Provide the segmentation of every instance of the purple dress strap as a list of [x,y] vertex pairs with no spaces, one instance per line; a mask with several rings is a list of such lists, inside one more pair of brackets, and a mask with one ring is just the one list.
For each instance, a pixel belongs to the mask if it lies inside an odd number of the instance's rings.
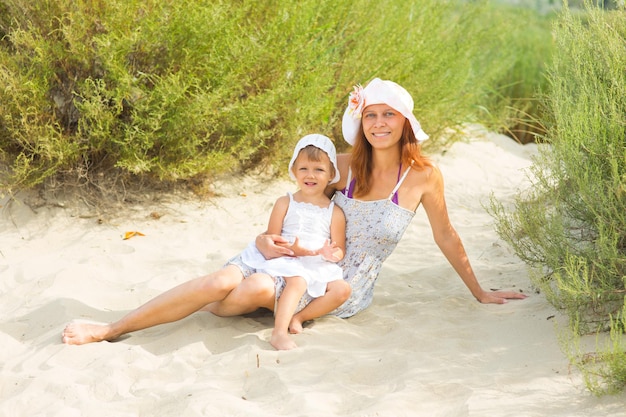
[[356,181],[356,179],[352,179],[346,190],[345,188],[344,191],[344,195],[351,199],[353,198],[354,189]]
[[[393,195],[392,200],[392,202],[397,205],[398,205],[398,196],[397,189]],[[402,164],[400,164],[398,173],[397,178],[397,184],[400,180],[402,167]]]

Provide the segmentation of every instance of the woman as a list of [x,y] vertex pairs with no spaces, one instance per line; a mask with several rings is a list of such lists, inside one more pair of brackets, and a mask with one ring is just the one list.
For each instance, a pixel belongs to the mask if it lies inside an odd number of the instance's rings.
[[[428,138],[413,114],[413,100],[406,90],[393,82],[375,79],[363,89],[359,85],[351,95],[342,123],[344,139],[355,148],[351,154],[337,155],[340,180],[327,189],[328,196],[335,194],[334,203],[343,210],[346,217],[346,249],[344,259],[338,264],[344,269],[344,279],[351,284],[352,292],[350,298],[332,313],[340,317],[349,317],[366,308],[372,301],[374,285],[383,262],[394,249],[418,207],[422,205],[427,214],[435,241],[474,297],[481,303],[504,303],[509,299],[524,299],[526,295],[511,291],[484,291],[475,276],[461,241],[449,219],[444,197],[443,179],[439,170],[420,154],[420,142]],[[273,311],[276,299],[280,294],[285,283],[263,274],[254,274],[243,280],[218,272],[186,282],[164,293],[130,313],[115,323],[104,325],[73,323],[66,327],[62,335],[64,343],[79,344],[102,340],[112,340],[126,333],[181,319],[201,309],[210,311],[219,316],[230,316],[248,313],[262,307]],[[266,258],[310,254],[295,242],[291,247],[285,239],[277,235],[262,235],[256,238],[257,247]],[[306,306],[293,317],[299,323],[327,313],[323,306],[305,296],[301,303]]]
[[[354,147],[351,154],[337,155],[341,180],[327,188],[328,195],[334,195],[335,204],[343,210],[346,217],[346,255],[339,265],[344,269],[344,279],[351,284],[352,293],[348,301],[331,313],[340,317],[349,317],[368,307],[372,303],[374,285],[383,262],[392,252],[421,204],[426,212],[435,241],[471,293],[479,302],[503,304],[509,299],[525,299],[526,295],[511,291],[485,291],[478,282],[470,264],[461,240],[450,222],[445,201],[442,173],[420,154],[420,143],[428,138],[413,114],[414,103],[409,93],[396,83],[375,78],[364,88],[356,86],[342,120],[343,138]],[[223,300],[205,308],[215,314],[224,316],[241,314],[261,306],[272,309],[275,297],[279,297],[283,285],[280,280],[275,290],[273,281],[257,279],[244,281]],[[299,248],[291,248],[280,235],[262,235],[257,238],[257,246],[267,259],[301,253]],[[307,306],[294,316],[300,323],[327,313],[305,296],[300,306]]]

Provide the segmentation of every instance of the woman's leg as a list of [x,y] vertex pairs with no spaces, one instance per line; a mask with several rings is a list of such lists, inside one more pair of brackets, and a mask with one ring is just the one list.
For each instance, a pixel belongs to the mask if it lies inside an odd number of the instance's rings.
[[278,300],[275,316],[275,325],[269,342],[278,350],[286,350],[298,347],[291,339],[289,335],[289,324],[297,307],[301,297],[305,293],[307,285],[303,277],[297,276],[292,277],[285,277],[286,284],[284,289]]
[[218,316],[225,317],[241,315],[253,312],[260,308],[266,308],[273,312],[275,305],[275,284],[273,278],[267,274],[255,273],[245,279],[223,299],[209,304],[201,309],[208,311]]
[[95,324],[74,322],[67,325],[62,334],[63,342],[69,344],[82,344],[106,340],[113,340],[124,334],[154,326],[179,320],[197,311],[208,303],[223,299],[242,281],[243,276],[239,268],[233,265],[229,265],[215,273],[186,282],[163,293],[134,310],[116,322],[109,324]]
[[340,306],[350,297],[351,291],[351,287],[346,281],[340,280],[328,282],[326,293],[322,296],[317,298],[312,301],[302,310],[293,316],[289,325],[289,329],[291,333],[297,334],[303,332],[303,323],[320,317],[329,313]]

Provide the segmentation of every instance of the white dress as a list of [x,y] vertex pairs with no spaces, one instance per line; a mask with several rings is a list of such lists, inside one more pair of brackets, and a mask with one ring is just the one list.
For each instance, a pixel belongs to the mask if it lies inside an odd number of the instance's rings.
[[[283,257],[267,260],[257,249],[254,240],[248,246],[241,255],[242,262],[260,272],[266,273],[274,277],[285,277],[300,276],[304,278],[307,283],[307,293],[312,297],[319,297],[325,294],[327,283],[336,280],[344,279],[342,269],[335,263],[323,260],[322,255],[298,257]],[[298,237],[300,245],[307,249],[320,249],[326,240],[330,239],[330,227],[334,204],[331,200],[329,207],[324,208],[308,203],[295,202],[292,194],[287,192],[290,202],[283,224],[281,235],[292,243]]]

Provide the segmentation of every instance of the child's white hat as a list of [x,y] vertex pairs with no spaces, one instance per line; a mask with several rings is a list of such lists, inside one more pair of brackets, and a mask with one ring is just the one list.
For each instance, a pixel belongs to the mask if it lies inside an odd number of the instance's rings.
[[348,106],[344,113],[342,123],[342,130],[344,138],[350,145],[354,145],[361,121],[362,113],[365,107],[375,104],[386,104],[398,111],[409,121],[418,143],[420,143],[428,139],[428,135],[422,130],[420,124],[413,114],[414,102],[411,96],[404,88],[392,81],[375,78],[364,88],[359,85],[354,87],[354,91],[350,94]]
[[307,146],[312,145],[324,151],[328,156],[335,170],[335,176],[330,183],[331,184],[338,182],[340,178],[339,170],[337,165],[336,150],[334,145],[328,137],[320,134],[310,134],[301,138],[295,147],[289,166],[289,174],[292,180],[296,179],[292,171],[293,164],[297,158],[300,151]]

